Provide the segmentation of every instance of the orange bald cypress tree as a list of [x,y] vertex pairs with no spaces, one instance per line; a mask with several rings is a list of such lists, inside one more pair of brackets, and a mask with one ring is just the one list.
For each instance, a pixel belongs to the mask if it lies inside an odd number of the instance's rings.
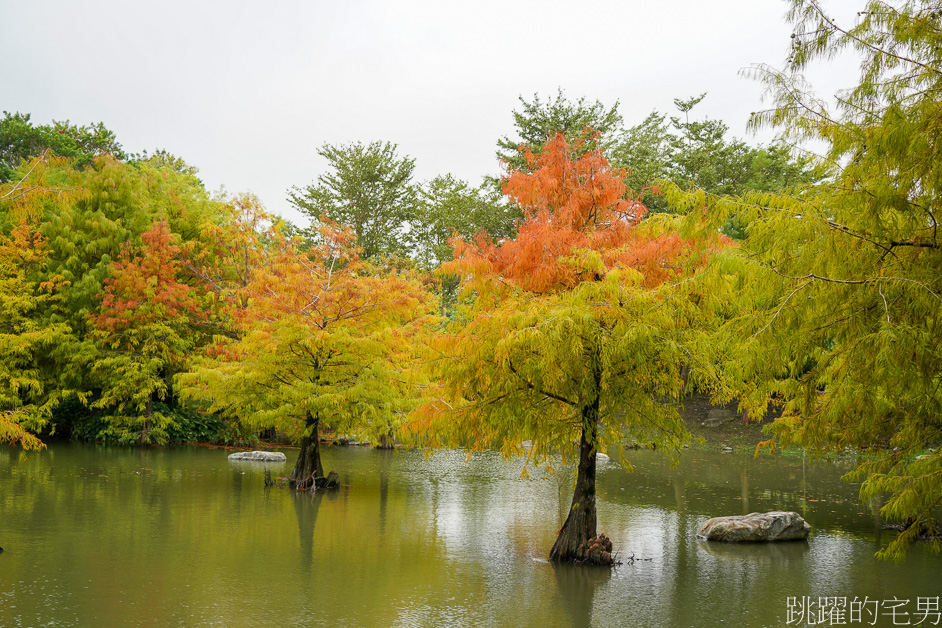
[[417,338],[434,319],[435,303],[418,278],[406,270],[377,267],[360,258],[352,230],[338,228],[323,220],[317,244],[304,252],[274,232],[269,246],[260,252],[244,286],[234,290],[232,314],[234,337],[221,337],[190,373],[179,376],[183,396],[210,402],[209,411],[226,413],[255,428],[275,427],[300,436],[301,448],[290,481],[298,489],[324,488],[327,484],[319,455],[319,433],[322,429],[379,440],[413,408]]
[[611,563],[611,546],[596,545],[595,463],[600,446],[615,447],[626,439],[675,450],[689,437],[676,409],[691,363],[696,361],[696,335],[709,325],[711,305],[705,294],[691,294],[691,281],[715,242],[695,244],[670,233],[656,233],[641,223],[646,208],[626,195],[622,172],[611,167],[598,150],[582,153],[558,134],[536,154],[524,150],[529,172],[514,172],[505,180],[504,191],[526,210],[515,241],[455,242],[456,258],[448,267],[461,276],[464,292],[474,300],[453,330],[439,339],[441,356],[432,369],[441,386],[439,397],[417,412],[410,428],[438,445],[459,443],[477,448],[497,448],[506,455],[522,454],[539,463],[579,445],[579,466],[571,510],[550,553],[550,560]]
[[167,399],[171,377],[184,366],[195,343],[196,335],[190,324],[204,319],[199,293],[191,286],[180,281],[184,265],[178,259],[181,250],[165,221],[156,221],[150,229],[142,234],[142,244],[139,250],[126,248],[121,258],[111,264],[111,276],[106,281],[99,313],[88,316],[94,327],[91,334],[97,349],[91,371],[101,386],[101,394],[93,407],[113,410],[106,418],[110,425],[108,432],[122,442],[166,442],[171,418],[153,410],[153,402]]

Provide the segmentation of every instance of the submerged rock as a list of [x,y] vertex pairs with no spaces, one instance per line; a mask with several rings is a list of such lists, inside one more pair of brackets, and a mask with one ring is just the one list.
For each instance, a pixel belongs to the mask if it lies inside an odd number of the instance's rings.
[[228,460],[244,460],[263,461],[282,462],[286,461],[286,457],[284,453],[278,452],[253,451],[251,452],[237,452],[229,455]]
[[796,512],[773,511],[765,513],[751,513],[747,515],[718,517],[709,519],[698,529],[697,536],[707,540],[733,542],[763,542],[807,539],[811,526]]

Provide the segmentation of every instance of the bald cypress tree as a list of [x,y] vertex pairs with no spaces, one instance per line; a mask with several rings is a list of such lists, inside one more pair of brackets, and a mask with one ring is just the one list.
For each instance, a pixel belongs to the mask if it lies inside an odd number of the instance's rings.
[[[669,194],[673,205],[690,207],[690,221],[708,233],[733,214],[745,216],[749,226],[742,247],[717,259],[717,276],[740,281],[740,316],[732,317],[717,339],[728,351],[724,370],[753,416],[761,416],[769,403],[782,404],[784,412],[773,426],[775,442],[797,443],[816,453],[859,451],[863,460],[847,479],[862,481],[861,499],[888,494],[880,514],[907,527],[878,557],[901,560],[909,543],[920,535],[939,533],[938,510],[942,500],[942,263],[939,223],[942,210],[942,2],[868,2],[852,26],[836,23],[817,0],[793,0],[790,17],[794,25],[791,53],[785,71],[757,65],[748,72],[769,85],[774,107],[754,115],[751,125],[776,127],[787,140],[825,148],[815,159],[828,177],[791,194],[754,193],[722,198],[699,192],[686,195],[675,189]],[[858,85],[841,93],[836,110],[814,95],[799,74],[817,60],[825,60],[847,48],[862,57]]]

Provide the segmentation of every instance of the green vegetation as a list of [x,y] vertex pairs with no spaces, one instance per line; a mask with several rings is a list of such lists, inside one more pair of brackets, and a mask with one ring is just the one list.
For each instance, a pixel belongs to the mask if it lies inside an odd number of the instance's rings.
[[[317,446],[321,428],[387,443],[397,437],[427,446],[460,445],[525,455],[535,462],[579,446],[580,463],[571,515],[550,556],[556,560],[582,559],[581,543],[595,536],[594,455],[599,449],[633,441],[676,452],[691,435],[675,407],[694,391],[737,402],[750,418],[777,410],[765,448],[797,444],[814,453],[862,451],[867,457],[848,477],[862,481],[863,500],[887,494],[882,516],[909,526],[879,556],[899,560],[917,534],[937,534],[942,492],[942,245],[938,238],[942,168],[942,9],[937,2],[868,3],[853,27],[836,24],[816,0],[792,0],[793,48],[784,72],[760,65],[746,72],[769,86],[774,107],[754,115],[751,125],[779,129],[781,141],[756,148],[728,135],[726,124],[692,115],[706,94],[675,100],[677,116],[656,112],[626,130],[616,104],[535,95],[512,115],[518,139],[498,140],[505,176],[472,184],[444,174],[424,183],[413,182],[414,160],[387,141],[321,147],[328,168],[309,185],[289,190],[290,202],[312,220],[311,228],[294,228],[269,213],[251,196],[216,199],[207,193],[194,168],[167,152],[128,157],[108,128],[57,123],[35,126],[27,114],[3,114],[0,138],[0,441],[29,449],[43,446],[38,436],[55,434],[141,445],[192,440],[251,441],[259,429],[278,428],[303,442],[293,481],[299,486],[323,484]],[[812,94],[799,72],[848,48],[863,58],[858,84],[840,95],[834,112]]]
[[[770,85],[775,107],[754,116],[752,125],[776,127],[790,140],[817,140],[826,149],[814,158],[826,178],[789,194],[750,192],[732,198],[697,192],[685,194],[674,187],[667,196],[674,204],[689,207],[688,229],[709,233],[734,214],[745,218],[749,227],[741,248],[717,257],[714,281],[736,284],[737,308],[717,335],[726,383],[753,416],[761,416],[770,403],[783,406],[783,415],[772,425],[773,442],[797,443],[816,453],[864,449],[870,456],[848,477],[862,481],[862,499],[888,494],[881,515],[910,525],[880,556],[899,560],[920,530],[936,534],[938,509],[942,501],[942,379],[942,244],[938,239],[939,192],[942,187],[939,116],[942,99],[942,57],[939,30],[942,13],[936,3],[908,2],[895,7],[872,1],[856,26],[845,29],[830,19],[816,1],[797,0],[790,15],[796,26],[790,64],[784,73],[760,65],[749,72]],[[855,49],[863,59],[859,85],[843,94],[834,114],[808,91],[797,73],[817,59],[826,59],[845,47]]]

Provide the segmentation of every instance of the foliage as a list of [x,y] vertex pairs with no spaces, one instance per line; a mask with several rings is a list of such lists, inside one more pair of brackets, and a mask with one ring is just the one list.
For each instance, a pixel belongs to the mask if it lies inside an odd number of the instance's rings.
[[73,160],[77,168],[88,165],[96,155],[110,154],[120,159],[126,158],[114,134],[101,123],[83,126],[77,126],[66,121],[60,122],[55,121],[50,125],[34,126],[30,119],[30,114],[5,112],[0,122],[0,184],[14,180],[15,169],[23,162],[27,162],[49,150],[56,155]]
[[38,286],[27,279],[27,268],[43,261],[45,243],[32,224],[26,221],[18,224],[8,235],[0,232],[0,443],[19,443],[25,449],[39,448],[43,445],[30,431],[37,432],[47,423],[50,413],[64,393],[50,386],[49,375],[42,367],[39,359],[67,337],[70,330],[65,324],[46,326],[37,324],[36,313],[55,298],[56,283],[51,281]]
[[639,124],[624,131],[621,135],[618,142],[611,152],[612,161],[626,170],[625,183],[652,212],[664,210],[664,203],[654,188],[654,182],[670,176],[674,142],[666,116],[654,111]]
[[[748,190],[779,192],[819,179],[807,158],[797,158],[781,143],[751,147],[738,138],[727,138],[729,127],[720,121],[690,119],[691,111],[706,97],[706,93],[687,99],[675,99],[674,103],[681,116],[671,116],[669,123],[666,115],[654,111],[640,124],[625,131],[611,151],[612,162],[628,170],[626,183],[653,212],[668,211],[667,202],[656,193],[659,180],[669,179],[680,185],[698,187],[712,194],[741,194]],[[733,215],[724,227],[724,233],[737,239],[745,237],[745,226]]]
[[416,191],[411,181],[415,161],[408,157],[398,157],[396,144],[376,141],[366,145],[357,142],[346,145],[323,145],[317,152],[328,161],[330,172],[319,175],[315,184],[289,190],[289,202],[310,218],[315,226],[309,234],[315,240],[319,234],[317,227],[324,216],[330,222],[351,226],[356,236],[356,242],[365,258],[406,253],[405,224],[413,217],[416,207]]
[[[560,88],[555,98],[551,96],[544,102],[537,93],[530,102],[519,96],[522,109],[513,111],[514,123],[520,139],[513,140],[506,135],[498,141],[498,158],[508,165],[508,171],[525,171],[529,164],[521,149],[536,151],[557,134],[561,133],[571,144],[581,139],[579,150],[587,152],[600,147],[605,154],[614,142],[616,132],[620,127],[622,118],[618,111],[618,100],[610,109],[597,100],[591,104],[583,98],[571,103]],[[585,129],[594,131],[599,134],[584,138]]]
[[133,439],[141,443],[166,441],[171,418],[153,410],[153,401],[167,399],[171,375],[183,367],[189,352],[195,343],[189,328],[190,321],[203,317],[198,295],[193,288],[179,281],[182,265],[178,258],[180,247],[174,243],[166,221],[157,221],[142,237],[142,247],[137,253],[126,248],[120,259],[112,263],[110,277],[106,280],[99,314],[90,316],[94,329],[90,335],[99,350],[91,367],[92,376],[101,386],[100,397],[93,403],[93,408],[114,408],[115,412],[109,419],[118,441]]
[[[937,2],[868,3],[854,27],[840,27],[814,0],[794,0],[790,14],[796,28],[786,73],[759,65],[750,72],[767,83],[775,102],[772,109],[756,114],[751,124],[776,126],[791,141],[815,140],[826,148],[817,159],[828,178],[791,195],[750,193],[734,199],[670,191],[674,203],[691,208],[691,220],[700,225],[706,212],[711,218],[707,231],[736,213],[748,218],[749,229],[740,252],[729,252],[715,268],[724,277],[737,277],[741,292],[740,313],[725,326],[720,337],[727,350],[726,374],[754,416],[760,416],[770,402],[783,403],[784,413],[773,425],[775,438],[821,453],[849,448],[866,451],[863,463],[847,477],[862,481],[861,498],[870,499],[888,493],[882,516],[911,524],[878,557],[902,560],[907,545],[922,531],[939,533],[938,510],[942,501],[942,353],[938,339],[942,330],[942,244],[938,239],[939,192],[942,188],[939,104],[942,100],[942,9]],[[810,93],[798,74],[817,59],[827,59],[847,47],[862,55],[859,85],[840,95],[836,114]]]
[[[56,403],[71,396],[112,408],[114,421],[125,425],[114,438],[124,438],[129,424],[141,420],[152,426],[157,419],[136,416],[138,404],[122,405],[131,397],[145,399],[149,389],[157,399],[169,376],[187,360],[183,354],[196,348],[206,330],[187,326],[173,330],[183,344],[172,367],[150,352],[160,331],[151,304],[139,308],[135,298],[147,299],[152,285],[129,280],[128,271],[150,273],[149,280],[157,281],[171,267],[180,286],[192,281],[181,264],[190,254],[202,253],[208,245],[201,242],[205,225],[223,221],[224,207],[209,198],[201,183],[181,160],[163,155],[156,159],[124,164],[107,155],[95,157],[89,166],[78,171],[70,161],[46,153],[17,169],[16,182],[0,186],[0,230],[11,235],[28,226],[31,240],[18,245],[26,256],[27,245],[35,245],[29,263],[19,263],[18,297],[37,296],[37,305],[26,308],[21,329],[28,325],[38,333],[58,334],[55,342],[42,344],[40,349],[1,361],[19,373],[36,373],[44,391],[42,420],[29,423],[36,432],[51,419],[53,431],[63,415],[51,413]],[[155,223],[162,223],[164,235],[175,240],[171,255],[152,261],[151,268],[140,267],[139,247],[147,245],[144,236]],[[125,308],[126,321],[113,320],[102,328],[96,327],[103,299],[117,299],[105,304],[105,311]]]
[[208,410],[239,418],[243,423],[256,429],[275,426],[291,434],[317,439],[317,427],[322,424],[346,434],[384,435],[411,406],[415,393],[410,385],[417,336],[429,322],[433,303],[418,280],[405,271],[375,267],[357,256],[352,232],[323,225],[316,245],[303,252],[273,232],[272,242],[240,294],[244,307],[233,312],[236,337],[220,337],[190,373],[179,376],[184,397],[210,402]]
[[571,560],[579,543],[595,536],[594,459],[599,448],[630,438],[676,450],[687,434],[674,406],[686,385],[682,373],[693,357],[685,336],[698,327],[710,298],[701,294],[699,301],[666,287],[665,281],[691,275],[703,259],[699,252],[675,235],[638,229],[646,208],[626,198],[621,172],[611,169],[598,147],[586,152],[559,133],[536,154],[524,149],[528,167],[508,177],[504,190],[526,210],[516,239],[495,243],[481,237],[472,243],[456,241],[455,261],[445,266],[461,275],[464,289],[477,295],[461,322],[439,339],[439,357],[433,364],[435,378],[442,383],[439,398],[423,407],[409,429],[436,445],[459,444],[475,448],[498,448],[506,455],[521,453],[536,461],[544,461],[553,452],[569,452],[575,438],[580,440],[580,465],[572,512],[550,556],[555,560]]
[[58,403],[76,392],[56,384],[55,369],[50,368],[50,358],[59,346],[70,342],[72,331],[66,323],[44,321],[44,312],[56,303],[64,284],[61,277],[44,275],[36,271],[44,266],[48,253],[48,242],[38,231],[42,205],[57,208],[77,197],[73,191],[54,186],[50,171],[61,165],[60,161],[44,153],[24,166],[24,172],[15,183],[0,184],[0,325],[0,442],[20,444],[25,450],[44,446],[34,435],[45,427]]
[[469,241],[482,231],[499,240],[513,237],[516,230],[516,223],[522,216],[518,208],[503,201],[501,196],[485,183],[473,189],[469,184],[450,175],[437,176],[419,189],[420,201],[416,215],[412,222],[409,235],[412,251],[420,267],[430,269],[452,260],[454,251],[450,241],[456,234]]

